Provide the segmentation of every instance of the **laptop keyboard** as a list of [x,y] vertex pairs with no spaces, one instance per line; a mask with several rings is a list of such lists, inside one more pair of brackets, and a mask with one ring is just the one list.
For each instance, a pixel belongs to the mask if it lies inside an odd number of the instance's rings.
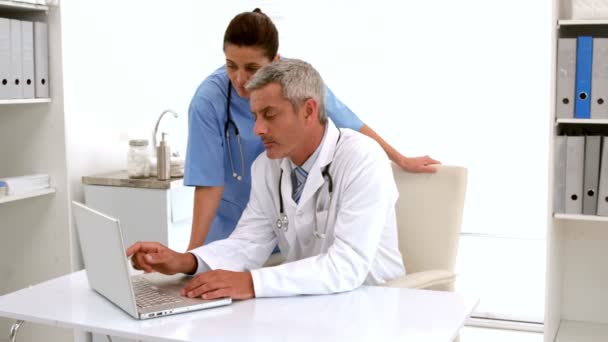
[[145,279],[141,277],[137,277],[132,280],[132,284],[134,289],[136,299],[136,303],[138,307],[143,308],[153,306],[175,303],[182,302],[183,300],[182,298],[172,295],[163,293],[158,290],[152,283]]

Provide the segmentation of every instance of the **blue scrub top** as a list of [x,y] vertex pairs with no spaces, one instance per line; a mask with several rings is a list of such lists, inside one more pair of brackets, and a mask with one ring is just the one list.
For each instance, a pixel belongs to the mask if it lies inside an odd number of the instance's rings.
[[[250,110],[249,99],[240,97],[234,88],[232,89],[230,108],[232,117],[239,130],[245,166],[242,168],[239,146],[236,140],[232,126],[230,126],[230,145],[235,171],[243,177],[240,182],[233,177],[225,134],[225,124],[227,120],[226,104],[229,79],[224,65],[205,79],[198,88],[190,104],[189,111],[189,133],[185,165],[184,184],[188,186],[223,186],[224,190],[217,212],[206,240],[205,244],[228,237],[234,229],[249,200],[251,184],[251,164],[264,149],[260,138],[253,133],[254,117]],[[341,128],[350,128],[358,131],[364,123],[326,87],[326,111],[334,123]]]

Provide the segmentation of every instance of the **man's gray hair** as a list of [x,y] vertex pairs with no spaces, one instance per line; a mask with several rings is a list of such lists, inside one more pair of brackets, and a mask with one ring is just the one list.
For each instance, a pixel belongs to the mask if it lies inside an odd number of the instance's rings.
[[249,92],[259,89],[271,83],[279,83],[282,87],[283,95],[292,105],[296,112],[304,102],[309,99],[314,99],[318,104],[318,118],[321,123],[327,122],[327,115],[325,109],[325,88],[323,80],[317,70],[312,67],[309,63],[296,59],[281,58],[262,68],[253,75],[247,83],[245,87]]

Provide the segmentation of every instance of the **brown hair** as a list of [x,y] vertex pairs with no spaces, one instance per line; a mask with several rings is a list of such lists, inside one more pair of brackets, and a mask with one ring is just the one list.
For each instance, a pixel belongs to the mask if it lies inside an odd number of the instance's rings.
[[234,17],[229,24],[225,32],[224,39],[224,49],[227,44],[233,44],[240,47],[256,47],[261,49],[266,57],[273,60],[278,51],[278,32],[274,24],[269,17],[258,8],[250,12],[243,12]]

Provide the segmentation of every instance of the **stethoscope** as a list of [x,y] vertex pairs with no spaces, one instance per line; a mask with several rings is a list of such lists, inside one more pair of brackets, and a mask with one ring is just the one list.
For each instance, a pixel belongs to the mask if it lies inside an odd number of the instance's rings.
[[[328,225],[329,211],[331,207],[333,199],[333,178],[331,177],[330,170],[331,162],[323,168],[322,172],[322,176],[325,181],[327,181],[328,185],[329,203],[324,228],[322,232],[318,229],[317,219],[315,214],[315,225],[313,231],[313,235],[318,239],[325,239]],[[284,210],[284,205],[282,197],[282,191],[281,187],[282,183],[283,169],[281,169],[278,186],[279,200],[279,207],[280,211],[279,216],[276,221],[276,226],[279,230],[288,231],[289,221],[287,216]],[[336,150],[341,137],[341,132],[338,128],[339,134],[338,138],[336,142]],[[315,204],[315,211],[317,206]],[[335,150],[334,152],[334,158],[335,156]],[[317,198],[318,201],[318,195]]]
[[[227,114],[227,120],[225,124],[224,132],[226,138],[228,151],[230,164],[233,178],[241,182],[245,172],[244,165],[244,157],[243,153],[242,144],[240,138],[239,130],[235,122],[232,117],[231,112],[230,106],[231,98],[231,90],[232,88],[230,80],[228,83],[226,112]],[[236,171],[231,150],[230,135],[229,126],[232,125],[233,127],[239,150],[241,163],[241,171],[240,176]]]

